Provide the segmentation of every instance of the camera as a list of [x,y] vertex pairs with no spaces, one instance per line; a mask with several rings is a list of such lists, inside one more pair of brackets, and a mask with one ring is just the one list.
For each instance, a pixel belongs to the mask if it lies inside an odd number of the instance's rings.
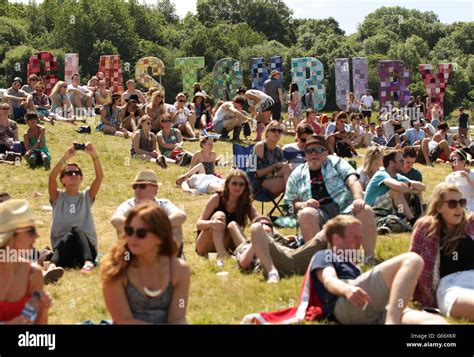
[[74,149],[77,150],[85,150],[86,146],[86,144],[84,144],[74,143]]

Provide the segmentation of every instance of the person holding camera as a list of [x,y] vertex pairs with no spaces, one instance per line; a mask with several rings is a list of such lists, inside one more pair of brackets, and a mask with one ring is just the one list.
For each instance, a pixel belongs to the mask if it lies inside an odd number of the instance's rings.
[[[103,171],[97,153],[91,143],[81,144],[75,143],[69,146],[60,160],[53,169],[49,177],[48,189],[49,189],[50,202],[53,208],[51,230],[51,241],[53,248],[53,255],[49,269],[53,269],[57,266],[72,268],[82,266],[82,272],[89,273],[94,267],[94,261],[97,255],[97,236],[92,214],[92,206],[99,191],[103,178]],[[80,149],[92,157],[95,173],[95,177],[90,186],[81,192],[80,188],[83,180],[83,173],[78,164],[68,162]],[[57,180],[58,176],[66,191],[58,191]]]

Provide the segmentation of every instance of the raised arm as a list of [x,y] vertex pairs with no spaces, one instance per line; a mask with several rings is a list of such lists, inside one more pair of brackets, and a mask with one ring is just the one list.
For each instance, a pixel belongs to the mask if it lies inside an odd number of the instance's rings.
[[57,183],[57,179],[61,172],[63,167],[67,165],[67,160],[71,158],[75,153],[74,145],[72,143],[66,150],[62,157],[52,170],[49,176],[48,184],[48,188],[50,199],[50,203],[53,204],[57,199],[59,195],[58,187]]
[[103,172],[101,164],[98,157],[97,153],[91,143],[86,143],[86,147],[85,152],[90,155],[93,161],[95,173],[95,177],[90,187],[90,189],[89,193],[92,201],[95,201],[96,196],[99,191],[103,178]]

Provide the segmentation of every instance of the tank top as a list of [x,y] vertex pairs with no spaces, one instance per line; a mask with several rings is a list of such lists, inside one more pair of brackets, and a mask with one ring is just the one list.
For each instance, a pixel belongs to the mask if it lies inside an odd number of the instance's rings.
[[213,170],[213,162],[203,162],[205,161],[201,162],[204,167],[206,175],[213,175],[215,174]]
[[26,289],[25,295],[19,300],[14,302],[4,301],[0,301],[0,321],[4,322],[12,319],[20,315],[25,305],[30,297],[29,290],[30,284],[29,280],[30,280],[32,270],[30,264],[29,268],[28,279],[28,283]]
[[132,314],[134,318],[140,320],[155,324],[163,324],[167,323],[169,310],[171,303],[173,293],[172,278],[172,260],[170,256],[169,261],[169,284],[163,293],[156,297],[148,297],[141,293],[127,278],[127,284],[125,288],[125,292]]
[[[148,137],[145,136],[143,129],[140,129],[140,136],[139,147],[140,149],[148,152],[152,152],[154,150],[153,146],[153,142],[154,134],[150,132]],[[131,154],[132,156],[136,154],[134,150],[133,143],[132,141]]]
[[[162,134],[163,140],[166,144],[174,144],[178,143],[178,138],[176,132],[180,129],[172,128],[171,129],[171,133],[167,135],[162,130]],[[160,151],[165,157],[169,157],[171,152],[172,152],[172,149],[168,149],[161,146],[158,147]]]
[[231,213],[227,211],[225,203],[221,197],[219,201],[219,206],[214,210],[213,214],[218,211],[220,211],[224,213],[226,217],[226,224],[229,224],[230,222],[234,222],[234,221],[240,224],[242,224],[241,223],[237,221],[236,211]]

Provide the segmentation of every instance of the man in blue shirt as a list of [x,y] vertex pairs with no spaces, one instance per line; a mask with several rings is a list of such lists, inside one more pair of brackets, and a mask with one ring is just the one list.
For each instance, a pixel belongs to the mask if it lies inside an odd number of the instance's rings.
[[424,139],[426,135],[425,131],[421,129],[421,121],[417,120],[413,122],[413,127],[407,130],[406,129],[405,135],[406,139],[410,144],[411,145],[415,145],[420,143]]
[[304,163],[306,160],[304,149],[307,138],[314,134],[311,125],[307,124],[301,124],[297,126],[296,132],[295,143],[288,144],[283,147],[283,154],[285,159],[295,168]]
[[361,221],[351,216],[344,216],[340,215],[327,222],[324,229],[325,235],[332,249],[318,251],[314,256],[311,263],[310,272],[313,286],[323,306],[323,312],[325,317],[343,324],[447,324],[446,320],[439,315],[408,309],[408,304],[412,297],[416,285],[423,268],[423,259],[417,254],[412,252],[399,255],[376,266],[372,269],[362,274],[358,264],[362,262],[359,252],[363,236]]
[[367,205],[372,206],[375,212],[383,212],[383,214],[392,214],[394,209],[399,213],[404,215],[412,224],[416,218],[409,205],[405,196],[406,193],[413,194],[421,194],[425,189],[424,183],[416,181],[412,181],[401,174],[404,167],[404,158],[402,152],[395,150],[391,150],[384,153],[383,159],[384,169],[380,169],[372,178],[367,186],[364,199]]

